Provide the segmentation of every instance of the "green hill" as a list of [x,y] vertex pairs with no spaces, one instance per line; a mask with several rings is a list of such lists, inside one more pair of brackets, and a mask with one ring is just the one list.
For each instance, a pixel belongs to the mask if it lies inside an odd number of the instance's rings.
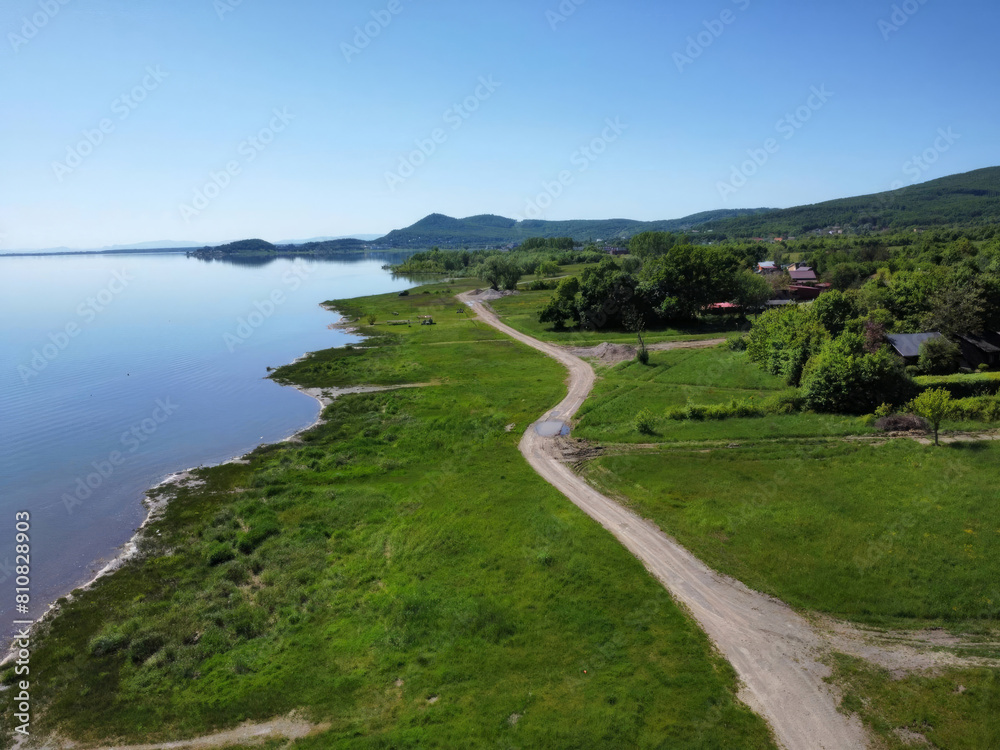
[[688,231],[715,220],[766,212],[770,209],[726,209],[701,213],[680,219],[648,222],[624,219],[559,221],[527,220],[519,222],[513,219],[492,215],[482,215],[458,219],[434,213],[404,229],[396,230],[376,241],[377,245],[396,248],[459,247],[515,244],[532,237],[571,237],[582,242],[589,240],[624,241],[636,234],[647,231]]
[[947,177],[886,192],[726,219],[710,223],[705,229],[736,237],[798,235],[840,227],[847,233],[862,233],[925,227],[961,226],[968,227],[1000,223],[1000,167],[993,167]]

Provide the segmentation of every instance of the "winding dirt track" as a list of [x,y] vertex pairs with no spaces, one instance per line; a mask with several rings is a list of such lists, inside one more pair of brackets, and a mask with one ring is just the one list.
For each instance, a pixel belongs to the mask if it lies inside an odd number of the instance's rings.
[[568,396],[526,431],[519,448],[534,470],[609,531],[659,579],[678,602],[685,606],[735,669],[743,684],[740,697],[770,724],[779,743],[787,750],[854,750],[868,747],[867,736],[858,719],[837,712],[837,696],[823,680],[830,671],[816,659],[825,651],[825,641],[807,621],[782,602],[750,590],[740,582],[714,572],[656,527],[596,491],[561,461],[553,438],[541,436],[536,428],[539,423],[560,421],[568,424],[594,387],[595,375],[590,365],[558,346],[536,340],[502,323],[493,311],[467,292],[458,298],[474,310],[483,322],[562,363],[570,371]]

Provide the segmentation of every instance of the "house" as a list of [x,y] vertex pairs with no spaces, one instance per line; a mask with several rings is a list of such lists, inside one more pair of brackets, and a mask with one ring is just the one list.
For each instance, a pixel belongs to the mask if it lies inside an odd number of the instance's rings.
[[760,261],[758,265],[757,273],[762,274],[780,273],[780,270],[774,261]]
[[1000,364],[1000,333],[994,332],[984,332],[986,333],[959,335],[958,342],[963,357],[971,368],[977,368],[984,363],[991,368],[997,368]]
[[904,361],[908,365],[917,365],[919,357],[921,344],[929,340],[943,338],[941,334],[937,332],[927,332],[929,333],[909,334],[888,334],[886,337],[893,348],[896,352]]
[[818,282],[818,278],[814,270],[807,266],[796,264],[789,268],[789,276],[794,284],[814,284]]
[[790,285],[788,290],[793,298],[799,301],[808,301],[817,299],[825,291],[812,285],[793,284]]

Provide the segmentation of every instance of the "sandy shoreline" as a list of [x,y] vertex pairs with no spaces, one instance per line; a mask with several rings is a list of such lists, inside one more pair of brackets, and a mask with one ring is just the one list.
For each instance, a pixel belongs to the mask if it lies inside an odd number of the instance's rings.
[[[200,486],[202,482],[194,473],[200,470],[236,463],[247,463],[246,456],[261,447],[297,441],[305,433],[319,426],[323,421],[323,411],[340,396],[349,394],[374,392],[395,389],[390,387],[316,388],[305,388],[292,384],[287,385],[316,400],[320,406],[316,419],[309,425],[274,443],[262,443],[249,452],[209,466],[201,465],[174,472],[162,478],[143,492],[141,502],[146,510],[144,519],[127,541],[118,548],[119,552],[86,582],[76,586],[49,604],[43,613],[35,619],[29,630],[33,639],[37,628],[59,614],[61,600],[72,601],[74,594],[90,590],[99,580],[117,571],[138,555],[140,547],[149,526],[158,519],[179,490]],[[361,335],[354,323],[341,315],[340,321],[329,326],[353,335]],[[1,668],[16,657],[16,649],[12,643],[5,649],[6,654],[0,662]],[[309,351],[288,364],[294,364],[310,357]],[[325,310],[339,314],[335,308],[321,304]]]

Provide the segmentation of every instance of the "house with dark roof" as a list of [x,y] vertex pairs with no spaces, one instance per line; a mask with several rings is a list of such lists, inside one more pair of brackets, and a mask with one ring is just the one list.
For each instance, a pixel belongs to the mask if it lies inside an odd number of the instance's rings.
[[935,332],[927,332],[929,333],[909,334],[888,334],[886,337],[890,344],[896,352],[904,361],[908,365],[917,365],[919,357],[921,344],[929,340],[943,338],[941,333]]
[[958,342],[963,357],[971,368],[977,368],[984,363],[991,368],[1000,367],[1000,333],[994,332],[984,332],[986,333],[959,335]]
[[818,278],[814,270],[807,266],[794,266],[789,269],[789,276],[794,284],[814,284],[818,282]]

